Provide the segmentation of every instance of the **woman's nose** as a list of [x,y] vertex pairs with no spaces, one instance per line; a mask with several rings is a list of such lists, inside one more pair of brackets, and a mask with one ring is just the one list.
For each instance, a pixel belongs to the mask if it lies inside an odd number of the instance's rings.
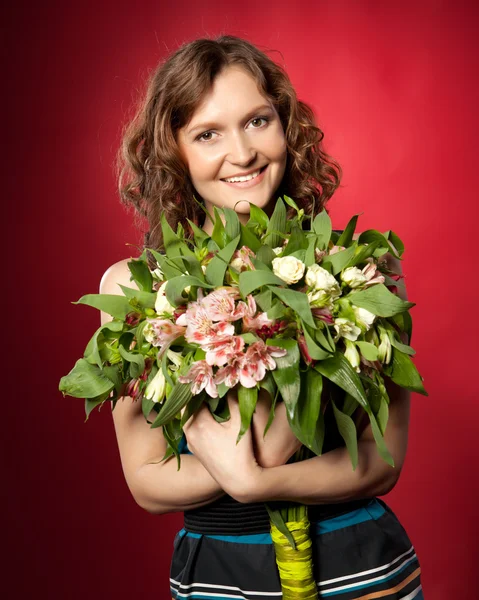
[[245,133],[238,133],[240,134],[233,135],[230,141],[229,145],[227,158],[229,162],[242,165],[246,165],[253,161],[256,157],[256,152],[251,141]]

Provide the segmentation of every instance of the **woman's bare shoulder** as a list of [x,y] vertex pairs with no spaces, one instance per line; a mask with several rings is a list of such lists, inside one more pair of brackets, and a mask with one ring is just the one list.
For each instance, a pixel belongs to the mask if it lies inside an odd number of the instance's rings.
[[[134,281],[130,280],[131,274],[127,264],[132,258],[126,258],[111,265],[104,273],[100,281],[99,290],[100,294],[105,294],[124,295],[120,285],[131,288],[138,289],[138,287]],[[103,324],[112,319],[110,315],[101,311],[101,323]]]
[[100,283],[100,293],[109,294],[122,294],[119,284],[130,287],[136,287],[135,282],[130,280],[131,274],[130,270],[128,268],[128,263],[133,259],[129,258],[126,258],[115,263],[108,267],[102,276]]

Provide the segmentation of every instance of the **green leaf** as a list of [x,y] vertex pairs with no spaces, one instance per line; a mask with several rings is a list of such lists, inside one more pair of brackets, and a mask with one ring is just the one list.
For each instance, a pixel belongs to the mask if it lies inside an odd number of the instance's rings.
[[108,321],[99,327],[93,335],[86,347],[84,353],[84,358],[91,356],[100,369],[102,366],[102,359],[100,353],[99,346],[104,338],[103,330],[107,330],[113,332],[121,332],[125,323],[118,321]]
[[307,295],[305,293],[287,288],[282,288],[269,286],[272,292],[282,300],[286,305],[291,307],[307,325],[314,329],[317,328],[312,315]]
[[317,362],[314,368],[324,376],[351,395],[357,400],[359,404],[365,408],[370,410],[367,397],[360,378],[342,352],[337,350],[333,357]]
[[128,300],[128,299],[123,296],[116,294],[88,294],[83,296],[77,301],[71,304],[85,304],[98,309],[118,319],[124,320],[126,316],[133,309]]
[[224,248],[228,241],[224,225],[219,212],[218,208],[214,205],[214,216],[215,220],[213,230],[211,237],[215,243],[221,248],[219,249]]
[[336,245],[341,246],[348,247],[353,240],[353,236],[356,228],[358,217],[363,213],[359,213],[352,216],[349,221],[345,228],[337,240]]
[[305,234],[299,227],[295,225],[292,228],[288,243],[284,249],[282,255],[285,256],[290,255],[299,250],[306,250],[308,246],[308,240]]
[[256,406],[258,395],[258,387],[247,388],[240,384],[237,391],[241,421],[241,425],[239,433],[236,440],[237,445],[250,426],[251,420]]
[[317,360],[323,360],[327,358],[331,357],[331,352],[324,350],[317,345],[308,330],[308,326],[302,321],[303,327],[303,332],[307,346],[308,352],[312,359]]
[[260,307],[262,311],[266,312],[271,308],[272,304],[272,293],[270,289],[266,289],[254,296],[256,304]]
[[173,231],[166,218],[165,211],[161,215],[160,220],[163,236],[163,243],[165,250],[166,256],[170,258],[174,256],[181,255],[187,256],[190,255],[194,255],[194,253],[182,239]]
[[368,415],[370,420],[372,432],[375,439],[378,451],[380,455],[386,463],[393,467],[395,466],[394,460],[387,447],[383,436],[378,425],[375,415],[371,411]]
[[276,255],[274,253],[271,247],[267,245],[263,245],[258,251],[256,255],[257,261],[261,261],[268,269],[271,269],[272,262]]
[[377,347],[373,344],[368,342],[362,341],[355,341],[355,343],[358,347],[362,356],[366,359],[370,361],[374,361],[378,360],[378,351]]
[[132,307],[141,308],[154,308],[157,296],[157,292],[147,292],[126,287],[121,284],[118,284],[122,290],[124,294],[128,299]]
[[300,388],[301,384],[299,368],[300,354],[297,342],[292,339],[269,338],[266,342],[267,345],[278,346],[287,350],[287,354],[282,357],[273,357],[277,368],[271,371],[275,382],[284,401],[289,415],[293,420],[300,393]]
[[245,297],[256,289],[265,285],[271,284],[284,285],[284,281],[275,275],[271,271],[261,270],[257,270],[253,271],[245,271],[239,274],[239,286],[241,294]]
[[343,250],[341,250],[333,254],[326,255],[322,260],[321,265],[322,267],[331,272],[332,275],[336,275],[346,268],[355,256],[355,246],[351,246]]
[[183,272],[181,268],[173,263],[164,255],[152,249],[147,249],[152,253],[164,275],[165,279],[170,279],[176,276],[179,276],[183,274]]
[[313,229],[317,237],[316,247],[321,250],[326,250],[328,246],[329,242],[331,238],[332,227],[331,220],[325,208],[314,218],[312,225]]
[[203,243],[203,241],[207,239],[209,237],[207,233],[202,229],[197,226],[194,222],[187,218],[188,219],[186,219],[190,226],[193,232],[195,244],[199,247],[201,247]]
[[257,252],[260,248],[262,244],[255,234],[248,228],[241,224],[240,223],[241,235],[240,242],[240,246],[246,246],[252,250],[253,252]]
[[286,203],[287,204],[296,210],[296,212],[299,212],[300,209],[299,208],[295,201],[291,198],[285,195],[283,195],[283,198]]
[[284,203],[281,198],[278,198],[273,212],[270,219],[266,230],[266,234],[263,240],[264,242],[273,248],[279,246],[282,242],[282,238],[277,232],[286,232],[286,209]]
[[161,406],[158,416],[150,427],[152,428],[156,428],[164,425],[177,415],[185,405],[189,402],[193,395],[191,391],[191,387],[190,383],[184,384],[177,382],[169,395]]
[[59,389],[63,394],[63,396],[68,395],[74,397],[91,399],[110,392],[114,387],[114,383],[104,375],[102,371],[98,366],[90,364],[84,358],[80,358],[76,362],[73,368],[67,375],[62,377],[59,384]]
[[132,260],[127,263],[129,269],[133,276],[133,279],[140,289],[146,292],[152,292],[153,279],[150,271],[146,262],[142,260]]
[[406,354],[393,347],[392,350],[392,356],[390,365],[386,373],[392,380],[396,384],[411,391],[419,393],[425,396],[429,396],[422,383],[423,380],[411,358]]
[[267,231],[266,230],[269,224],[269,218],[267,214],[259,207],[252,203],[250,203],[250,220],[258,223],[263,231]]
[[144,358],[141,354],[127,351],[121,344],[118,348],[120,354],[124,359],[130,363],[130,375],[132,379],[136,379],[142,374],[145,369],[145,362]]
[[107,391],[106,393],[97,398],[93,399],[85,398],[85,416],[86,414],[85,422],[87,421],[91,413],[97,406],[102,405],[105,401],[107,397],[108,399],[109,394]]
[[296,550],[296,545],[294,539],[285,522],[281,514],[280,510],[274,509],[270,507],[266,502],[265,504],[266,508],[268,512],[271,523],[284,535],[290,544],[293,549]]
[[313,440],[316,432],[317,424],[321,410],[321,405],[323,386],[323,378],[320,373],[311,368],[306,371],[301,373],[301,391],[296,411],[292,419],[294,425],[293,432],[300,441],[307,447],[312,449]]
[[229,263],[238,245],[241,236],[238,235],[222,249],[215,256],[208,264],[206,268],[205,274],[207,281],[215,287],[223,286],[225,273]]
[[212,289],[214,286],[208,283],[204,282],[193,276],[185,275],[172,278],[168,282],[165,288],[165,294],[168,301],[172,306],[176,307],[187,302],[187,298],[183,297],[182,292],[186,287],[191,285],[203,288]]
[[350,302],[356,306],[366,309],[378,316],[385,317],[389,317],[407,310],[414,306],[415,303],[403,300],[393,293],[389,291],[384,284],[375,284],[363,290],[351,292],[346,296]]
[[223,210],[225,215],[225,230],[228,240],[234,240],[238,236],[240,236],[240,224],[238,214],[232,209],[224,206]]
[[202,405],[207,396],[206,392],[203,391],[202,393],[192,396],[188,402],[182,416],[180,425],[182,429],[185,424],[193,414],[197,412]]
[[353,469],[354,471],[356,469],[358,462],[358,449],[357,432],[356,427],[352,418],[338,409],[334,401],[331,398],[335,418],[338,428],[340,434],[344,440],[350,456]]

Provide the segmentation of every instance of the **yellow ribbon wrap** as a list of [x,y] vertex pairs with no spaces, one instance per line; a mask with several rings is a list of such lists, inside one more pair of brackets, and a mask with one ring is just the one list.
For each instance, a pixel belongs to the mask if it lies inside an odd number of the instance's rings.
[[276,561],[279,571],[283,596],[283,600],[318,600],[317,587],[313,575],[312,542],[309,533],[310,523],[307,516],[298,521],[287,521],[286,525],[295,540],[296,550],[292,548],[285,536],[272,523],[271,533],[276,555]]

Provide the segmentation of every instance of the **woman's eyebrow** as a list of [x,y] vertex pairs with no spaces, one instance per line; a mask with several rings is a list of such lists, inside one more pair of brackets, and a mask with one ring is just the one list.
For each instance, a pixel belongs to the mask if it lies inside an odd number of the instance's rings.
[[[189,129],[187,133],[190,134],[199,129],[206,129],[218,127],[218,123],[210,121],[212,122],[207,122],[199,124],[194,125]],[[255,114],[260,111],[264,110],[268,110],[272,111],[271,105],[263,104],[249,111],[245,117],[245,120],[247,120]]]

